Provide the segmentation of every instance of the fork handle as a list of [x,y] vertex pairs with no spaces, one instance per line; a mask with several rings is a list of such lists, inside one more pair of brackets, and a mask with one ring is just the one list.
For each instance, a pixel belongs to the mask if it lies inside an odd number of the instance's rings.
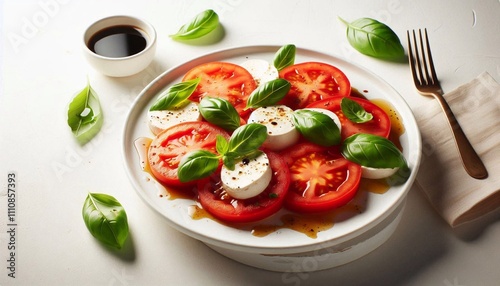
[[433,93],[434,96],[438,101],[448,120],[449,125],[452,130],[453,134],[455,138],[455,142],[459,151],[462,161],[464,167],[467,173],[472,177],[478,179],[484,179],[488,177],[488,173],[485,166],[476,152],[470,142],[467,138],[455,116],[452,111],[450,107],[444,98],[441,93]]

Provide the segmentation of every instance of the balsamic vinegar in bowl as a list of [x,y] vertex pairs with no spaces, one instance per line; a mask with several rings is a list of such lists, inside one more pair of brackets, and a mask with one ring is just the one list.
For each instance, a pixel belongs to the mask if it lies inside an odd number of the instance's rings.
[[137,27],[125,25],[118,26],[113,26],[101,30],[92,36],[89,41],[88,46],[92,52],[102,56],[115,58],[132,56],[133,55],[139,53],[145,49],[147,45],[147,41],[141,30]]

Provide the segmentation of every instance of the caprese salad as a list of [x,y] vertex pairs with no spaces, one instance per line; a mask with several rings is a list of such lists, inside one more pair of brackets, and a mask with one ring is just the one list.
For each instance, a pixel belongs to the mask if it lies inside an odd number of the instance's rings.
[[217,219],[231,223],[254,222],[270,216],[283,208],[299,213],[317,213],[331,210],[347,204],[356,194],[361,178],[389,178],[409,169],[400,150],[388,138],[391,128],[389,116],[380,107],[366,99],[351,96],[351,86],[348,78],[341,70],[327,63],[317,62],[295,63],[295,45],[286,45],[277,51],[272,63],[264,60],[254,59],[242,63],[210,62],[196,66],[186,73],[182,80],[166,89],[149,108],[148,115],[149,127],[155,136],[148,150],[148,162],[152,175],[162,184],[195,193],[201,206]]

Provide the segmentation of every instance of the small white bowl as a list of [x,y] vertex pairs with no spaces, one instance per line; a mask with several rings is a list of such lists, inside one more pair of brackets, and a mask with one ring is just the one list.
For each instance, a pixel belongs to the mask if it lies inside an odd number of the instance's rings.
[[[135,74],[145,69],[152,61],[156,52],[157,40],[156,32],[153,26],[149,23],[141,19],[135,17],[119,15],[105,18],[97,21],[89,26],[84,33],[83,38],[84,50],[84,54],[91,66],[103,74],[114,77],[123,77]],[[146,40],[146,47],[140,52],[130,56],[120,57],[109,57],[100,55],[92,51],[89,47],[89,41],[95,34],[102,30],[114,26],[131,26],[139,29]]]

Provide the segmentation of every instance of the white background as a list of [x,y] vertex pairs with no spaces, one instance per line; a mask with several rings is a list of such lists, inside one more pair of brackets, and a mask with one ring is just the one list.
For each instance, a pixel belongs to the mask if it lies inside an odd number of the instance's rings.
[[[126,114],[134,99],[144,86],[164,71],[195,57],[223,48],[250,45],[281,45],[289,43],[342,57],[362,66],[384,78],[414,107],[426,101],[414,89],[407,63],[392,63],[367,57],[356,52],[347,44],[344,27],[337,19],[337,15],[351,21],[361,17],[372,17],[389,25],[398,34],[406,49],[406,29],[428,28],[438,74],[444,90],[448,91],[487,71],[500,83],[500,4],[498,0],[476,1],[248,1],[238,0],[188,1],[111,1],[41,0],[31,1],[1,0],[0,5],[1,20],[0,169],[0,285],[446,285],[497,285],[500,280],[500,214],[498,210],[472,223],[453,230],[440,218],[416,187],[411,190],[401,223],[389,241],[370,254],[352,263],[333,269],[309,273],[274,273],[242,265],[217,254],[201,243],[172,229],[140,199],[127,179],[121,157],[121,136]],[[154,25],[158,34],[158,48],[155,60],[145,71],[128,78],[112,78],[101,75],[88,66],[81,52],[83,31],[92,21],[115,14],[128,14],[144,18]],[[129,218],[130,236],[124,251],[116,252],[103,246],[88,233],[81,216],[81,209],[88,191],[114,195],[125,207]],[[66,122],[67,105],[74,95],[86,85],[87,77],[99,96],[105,118],[104,127],[95,139],[83,147],[76,143]],[[205,9],[214,9],[219,15],[226,34],[219,42],[206,45],[189,45],[171,40],[167,35],[175,33],[180,26]],[[16,240],[16,279],[8,277],[8,249],[6,184],[9,171],[17,175]]]

